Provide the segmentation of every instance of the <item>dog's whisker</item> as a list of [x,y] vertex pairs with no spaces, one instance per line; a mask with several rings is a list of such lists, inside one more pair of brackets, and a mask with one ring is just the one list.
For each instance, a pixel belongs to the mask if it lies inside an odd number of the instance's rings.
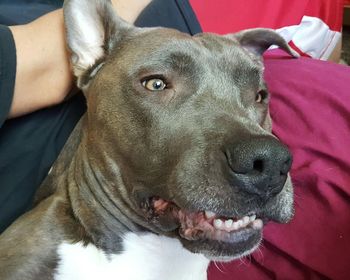
[[221,268],[220,270],[219,264],[220,264],[223,266],[224,265],[220,263],[218,264],[216,261],[213,261],[213,262],[215,266],[221,273],[225,274],[225,270],[224,272]]
[[259,254],[261,260],[265,259],[264,258],[264,255],[262,249],[260,248],[264,246],[262,245],[260,245],[256,250],[257,254]]
[[243,256],[239,257],[240,264],[238,265],[239,267],[242,266],[247,266],[248,265],[246,261],[246,259],[247,261],[246,256]]

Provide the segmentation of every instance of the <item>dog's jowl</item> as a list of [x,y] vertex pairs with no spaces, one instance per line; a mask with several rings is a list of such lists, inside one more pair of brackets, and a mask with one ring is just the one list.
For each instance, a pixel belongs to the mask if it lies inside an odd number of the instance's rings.
[[290,151],[271,133],[271,121],[268,109],[269,95],[263,79],[262,53],[272,45],[277,45],[292,55],[297,56],[279,35],[269,29],[254,29],[224,36],[203,33],[192,37],[172,29],[158,28],[137,28],[121,20],[115,13],[110,2],[106,0],[71,0],[64,3],[64,11],[68,46],[77,83],[84,93],[89,107],[40,190],[37,206],[19,219],[0,236],[0,279],[54,279],[58,280],[83,279],[178,279],[206,279],[206,270],[210,260],[229,261],[248,254],[258,247],[262,237],[263,225],[269,221],[288,222],[293,214],[293,189],[288,173],[292,162]]

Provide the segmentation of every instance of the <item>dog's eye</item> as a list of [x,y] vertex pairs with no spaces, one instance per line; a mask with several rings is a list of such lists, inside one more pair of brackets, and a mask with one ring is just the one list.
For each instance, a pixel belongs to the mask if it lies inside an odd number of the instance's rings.
[[162,79],[157,78],[153,78],[151,79],[145,80],[142,82],[142,86],[151,91],[160,91],[165,89],[167,85]]
[[256,94],[255,98],[255,102],[260,103],[261,103],[267,98],[268,94],[266,90],[259,90]]

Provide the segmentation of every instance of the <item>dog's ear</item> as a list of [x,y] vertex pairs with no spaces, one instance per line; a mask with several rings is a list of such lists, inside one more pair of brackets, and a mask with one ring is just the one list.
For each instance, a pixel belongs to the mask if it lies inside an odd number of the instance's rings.
[[289,54],[294,57],[299,57],[299,54],[290,47],[287,43],[282,36],[280,36],[277,32],[272,29],[262,28],[256,28],[246,30],[233,34],[226,35],[237,40],[243,48],[247,49],[250,52],[257,56],[261,56],[267,49],[273,45],[275,45],[279,47],[285,51]]
[[79,88],[84,88],[91,77],[100,69],[103,64],[103,60],[117,42],[128,32],[135,27],[123,20],[115,14],[112,4],[110,0],[66,0],[63,7],[67,38],[68,47],[71,53],[71,60],[75,76],[77,77],[77,84]]

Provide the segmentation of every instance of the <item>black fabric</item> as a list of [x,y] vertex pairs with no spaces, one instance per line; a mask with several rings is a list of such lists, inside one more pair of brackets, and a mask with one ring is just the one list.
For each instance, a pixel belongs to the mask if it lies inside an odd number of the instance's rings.
[[153,0],[141,13],[135,22],[135,26],[146,27],[155,27],[159,26],[171,28],[174,28],[180,31],[188,33],[192,35],[201,32],[201,28],[199,23],[188,1],[189,0],[177,0],[171,1],[157,0]]
[[0,25],[0,81],[0,128],[7,117],[10,107],[12,100],[14,90],[16,70],[16,52],[14,40],[11,32],[9,28],[5,26]]
[[85,101],[81,93],[62,105],[36,112],[26,116],[6,121],[0,131],[0,232],[6,228],[11,222],[24,212],[30,208],[33,197],[36,190],[47,174],[49,169],[61,150],[69,135],[85,110]]
[[[33,196],[37,188],[45,177],[49,169],[59,153],[71,132],[85,110],[85,100],[82,94],[79,94],[61,105],[36,112],[26,116],[6,121],[0,129],[0,233],[15,219],[31,207]],[[200,27],[187,0],[155,0],[145,9],[137,20],[137,25],[142,27],[149,26],[162,26],[175,28],[191,34],[200,32]],[[0,116],[6,116],[12,98],[13,88],[8,87],[0,91]],[[4,41],[1,36],[0,49],[5,50],[4,56],[13,59],[5,65],[6,71],[15,68],[15,47],[5,47],[11,44],[8,40]],[[10,80],[0,78],[0,85]]]
[[56,9],[62,7],[63,0],[0,0],[0,24],[13,25],[24,24],[30,22],[38,17]]

